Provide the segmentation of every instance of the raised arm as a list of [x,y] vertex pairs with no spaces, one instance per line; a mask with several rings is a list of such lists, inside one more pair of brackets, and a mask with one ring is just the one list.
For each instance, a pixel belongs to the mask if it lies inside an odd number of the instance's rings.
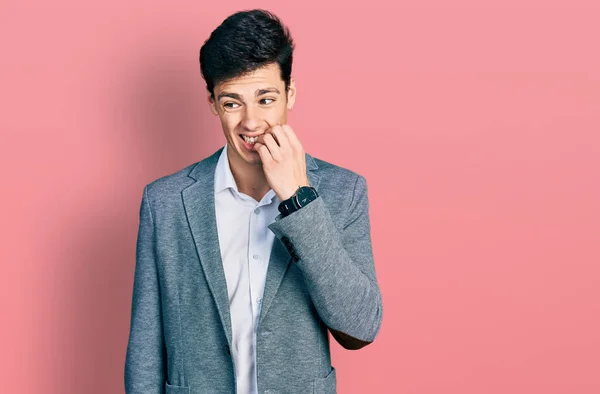
[[349,212],[342,231],[336,227],[321,196],[302,208],[272,223],[268,226],[280,239],[287,238],[284,242],[294,249],[298,258],[296,263],[303,273],[307,287],[318,313],[337,341],[347,349],[358,349],[372,342],[379,332],[383,313],[382,300],[375,273],[371,242],[367,184],[365,178],[358,175],[355,181],[352,200],[348,208]]

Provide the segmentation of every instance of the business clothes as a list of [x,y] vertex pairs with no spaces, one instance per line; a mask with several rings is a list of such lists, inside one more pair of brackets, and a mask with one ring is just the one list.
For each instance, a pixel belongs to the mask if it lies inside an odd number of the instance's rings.
[[267,225],[275,221],[275,217],[279,214],[278,207],[280,201],[272,188],[257,202],[254,198],[239,191],[230,168],[226,143],[217,163],[215,174],[215,210],[221,256],[228,289],[230,314],[232,327],[232,345],[231,349],[237,385],[237,394],[257,394],[256,355],[256,332],[270,255],[275,236]]
[[[373,341],[379,332],[383,312],[381,294],[376,279],[372,253],[366,180],[359,174],[311,156],[306,153],[308,183],[317,189],[319,197],[304,207],[286,217],[279,215],[267,226],[275,236],[269,259],[256,336],[256,359],[257,391],[262,394],[287,393],[307,393],[332,394],[336,392],[336,374],[330,358],[328,327],[364,341]],[[127,393],[203,394],[208,393],[235,393],[237,384],[232,353],[232,322],[226,278],[220,251],[215,211],[214,179],[216,166],[223,147],[210,156],[179,171],[151,182],[144,189],[141,203],[132,304],[130,333],[125,362],[125,387]]]

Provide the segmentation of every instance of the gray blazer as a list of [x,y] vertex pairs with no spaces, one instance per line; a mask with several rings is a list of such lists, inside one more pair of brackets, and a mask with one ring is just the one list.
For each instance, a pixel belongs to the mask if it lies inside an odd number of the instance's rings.
[[[305,154],[309,184],[317,189],[320,197],[283,219],[280,214],[268,227],[276,235],[269,260],[262,306],[257,331],[257,374],[259,393],[332,394],[336,392],[336,370],[331,366],[328,327],[364,341],[373,342],[379,331],[383,314],[381,294],[376,278],[372,252],[366,179],[356,173]],[[230,352],[232,331],[226,282],[220,252],[214,204],[214,173],[222,147],[212,155],[177,172],[157,179],[144,188],[141,204],[132,300],[131,323],[124,370],[125,389],[128,394],[192,394],[235,393],[236,385],[233,360]]]

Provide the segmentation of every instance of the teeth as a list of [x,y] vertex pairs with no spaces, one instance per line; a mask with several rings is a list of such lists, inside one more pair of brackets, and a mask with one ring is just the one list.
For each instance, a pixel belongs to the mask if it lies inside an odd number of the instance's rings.
[[254,137],[248,137],[244,135],[242,135],[244,139],[246,142],[254,144],[258,139],[258,136]]

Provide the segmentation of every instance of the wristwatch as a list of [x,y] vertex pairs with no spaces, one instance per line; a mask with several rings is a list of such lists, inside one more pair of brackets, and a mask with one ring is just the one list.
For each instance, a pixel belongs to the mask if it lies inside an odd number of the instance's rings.
[[280,203],[278,208],[283,217],[285,217],[301,208],[317,198],[318,196],[316,189],[310,186],[302,186],[297,189],[294,195]]

